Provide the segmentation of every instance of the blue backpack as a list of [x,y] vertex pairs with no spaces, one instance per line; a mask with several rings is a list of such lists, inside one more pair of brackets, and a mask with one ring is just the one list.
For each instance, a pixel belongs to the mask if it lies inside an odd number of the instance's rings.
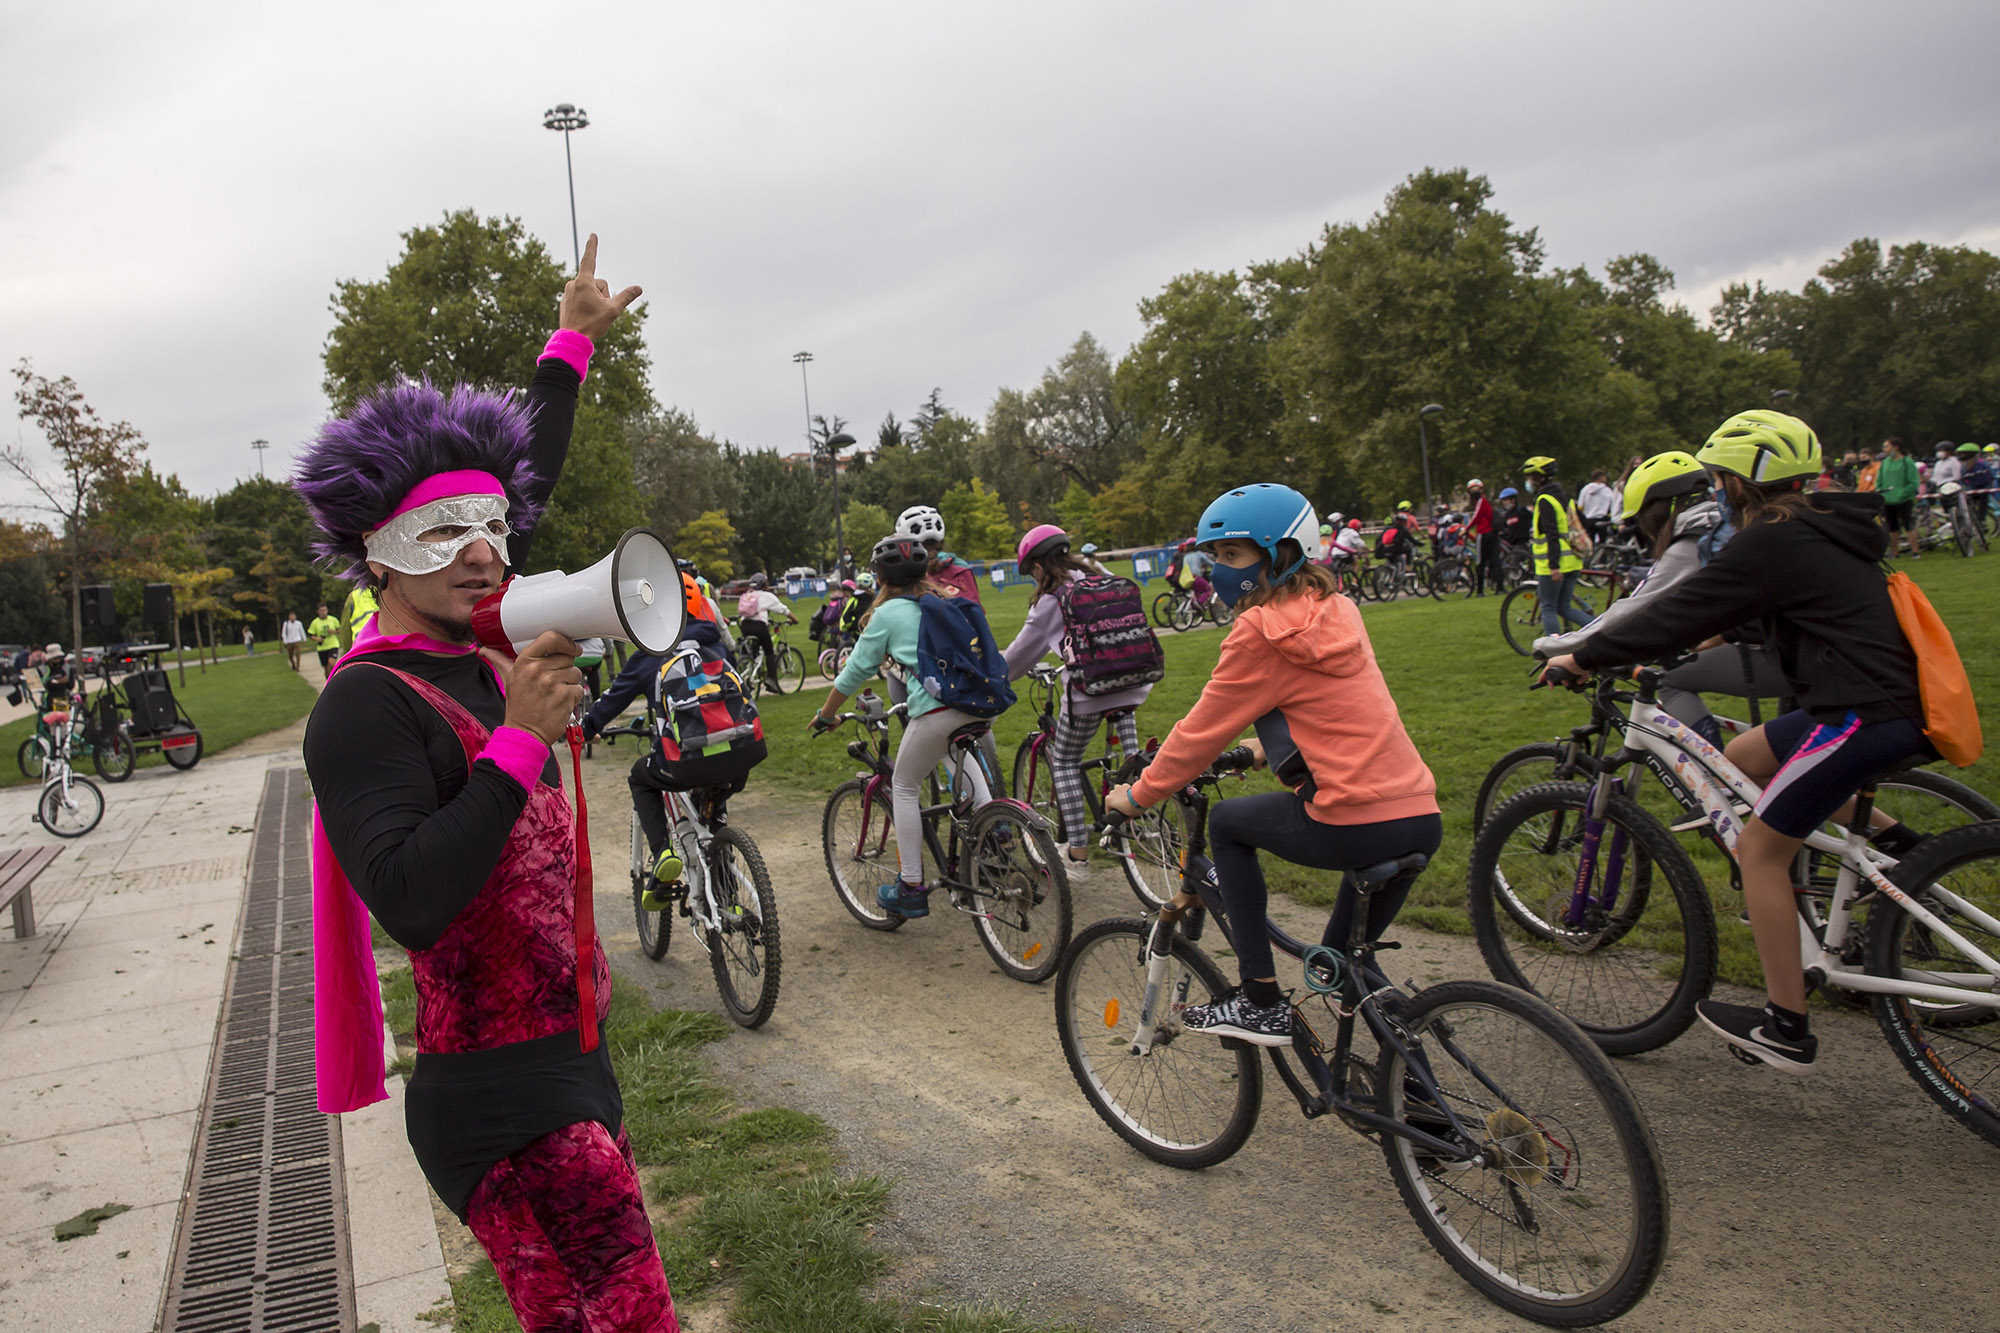
[[996,716],[1015,703],[1015,695],[1008,683],[1005,658],[998,648],[980,606],[967,598],[945,599],[933,594],[925,594],[917,599],[920,618],[915,676],[928,694],[941,705],[982,719]]

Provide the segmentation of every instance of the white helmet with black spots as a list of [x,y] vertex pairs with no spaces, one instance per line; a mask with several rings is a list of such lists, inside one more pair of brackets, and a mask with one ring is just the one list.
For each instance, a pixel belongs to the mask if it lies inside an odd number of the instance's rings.
[[914,506],[903,511],[896,521],[892,535],[910,538],[927,544],[934,542],[942,546],[945,536],[945,524],[940,512],[932,506]]

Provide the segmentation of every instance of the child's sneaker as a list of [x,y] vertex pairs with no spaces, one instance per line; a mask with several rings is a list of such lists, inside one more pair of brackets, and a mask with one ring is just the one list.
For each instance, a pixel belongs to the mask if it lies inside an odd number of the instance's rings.
[[1811,1033],[1797,1040],[1789,1040],[1780,1036],[1768,1010],[1704,999],[1696,1004],[1697,1014],[1701,1021],[1723,1037],[1735,1051],[1762,1061],[1783,1072],[1802,1075],[1813,1071],[1818,1041]]
[[1182,1023],[1187,1030],[1240,1039],[1261,1046],[1285,1047],[1292,1043],[1293,1010],[1289,1002],[1267,1007],[1255,1004],[1237,987],[1210,1004],[1189,1006],[1182,1013]]
[[876,898],[879,906],[888,911],[907,919],[921,918],[929,914],[928,898],[929,890],[909,886],[899,880],[878,886]]

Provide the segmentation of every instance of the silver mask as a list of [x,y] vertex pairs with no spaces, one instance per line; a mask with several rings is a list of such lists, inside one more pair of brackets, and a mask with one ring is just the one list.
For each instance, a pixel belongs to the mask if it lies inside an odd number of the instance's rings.
[[[462,495],[433,501],[400,514],[364,539],[368,559],[408,575],[430,574],[448,568],[466,547],[482,539],[490,543],[504,566],[508,561],[506,542],[510,532],[505,520],[508,503],[504,497],[488,495]],[[442,528],[462,528],[458,535],[436,540],[420,540],[423,534]]]

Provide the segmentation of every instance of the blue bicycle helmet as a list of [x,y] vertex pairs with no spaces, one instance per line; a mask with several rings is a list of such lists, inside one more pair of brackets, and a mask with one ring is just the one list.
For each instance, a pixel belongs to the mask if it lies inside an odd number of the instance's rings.
[[[1273,583],[1281,582],[1299,569],[1318,545],[1319,518],[1311,502],[1296,490],[1279,484],[1261,483],[1225,492],[1205,509],[1197,524],[1197,542],[1204,547],[1229,539],[1248,540],[1262,549],[1270,559]],[[1286,538],[1298,543],[1300,558],[1280,572],[1277,545]]]
[[1518,493],[1517,489],[1513,487],[1505,487],[1500,492],[1498,498],[1503,500],[1516,497]]

